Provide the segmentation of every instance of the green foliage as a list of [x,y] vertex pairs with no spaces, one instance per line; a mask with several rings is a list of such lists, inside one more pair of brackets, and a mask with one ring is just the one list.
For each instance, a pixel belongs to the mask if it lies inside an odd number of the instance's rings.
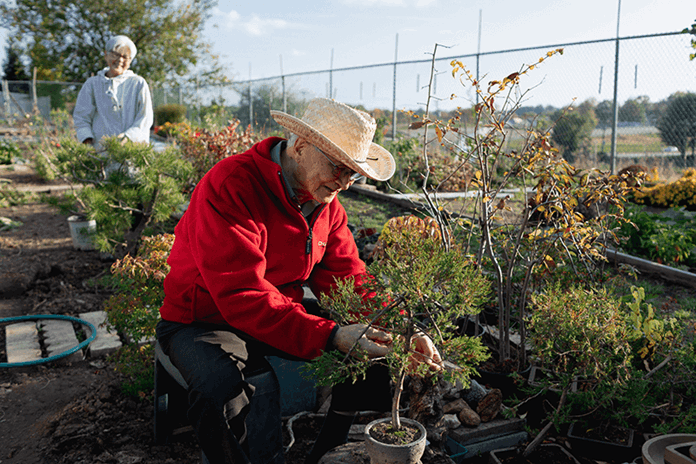
[[687,151],[690,147],[692,153],[696,144],[696,94],[692,93],[680,93],[670,97],[669,103],[664,114],[659,120],[657,124],[661,139],[665,144],[677,147],[682,155],[682,162],[686,166],[687,155]]
[[9,188],[0,186],[0,208],[5,208],[29,203],[35,199],[35,195],[29,192],[21,192],[13,188]]
[[138,53],[130,68],[154,84],[164,83],[168,79],[187,75],[190,69],[200,69],[199,82],[219,80],[222,74],[216,58],[210,54],[207,43],[202,40],[203,25],[216,2],[209,0],[180,3],[171,0],[97,1],[75,0],[59,0],[49,3],[38,0],[20,0],[0,4],[0,14],[23,58],[29,58],[29,69],[38,68],[38,80],[83,81],[104,63],[104,47],[111,36],[124,33],[133,40],[138,48]]
[[598,382],[624,382],[629,375],[632,353],[630,343],[629,326],[622,310],[621,300],[608,294],[606,291],[589,289],[576,285],[565,287],[556,284],[543,293],[532,295],[532,313],[529,325],[530,337],[535,357],[541,365],[550,369],[563,378],[562,388],[568,388],[575,377],[591,378]]
[[164,299],[163,281],[170,268],[166,262],[175,237],[169,233],[152,237],[143,237],[141,247],[135,257],[128,255],[111,266],[112,276],[104,281],[114,287],[114,293],[105,304],[105,309],[109,326],[131,342],[124,346],[114,357],[117,368],[126,378],[123,387],[127,393],[137,395],[150,392],[152,388],[152,345],[148,342],[155,338],[155,327],[160,318],[159,309]]
[[[690,28],[686,28],[681,32],[684,33],[689,33],[693,35],[695,37],[691,39],[691,45],[696,51],[696,21],[695,21]],[[696,52],[689,55],[690,59],[691,60],[692,60],[696,59]]]
[[627,303],[631,328],[631,339],[638,342],[638,350],[637,354],[643,359],[647,358],[654,359],[659,352],[659,356],[664,356],[666,347],[669,351],[669,346],[674,342],[676,333],[676,319],[664,319],[656,317],[655,311],[651,304],[645,304],[645,290],[641,287],[637,288],[633,287],[631,290],[633,301]]
[[20,157],[21,151],[17,143],[11,139],[5,137],[0,140],[0,164],[8,165],[13,164],[15,159]]
[[184,192],[192,172],[192,165],[181,158],[181,154],[175,148],[169,148],[162,152],[155,152],[151,145],[121,141],[114,137],[104,139],[105,150],[97,153],[93,147],[80,143],[73,139],[64,139],[55,153],[54,163],[59,174],[72,183],[84,185],[75,195],[79,208],[76,212],[97,221],[97,229],[93,239],[96,249],[122,256],[135,252],[141,233],[150,222],[161,222],[167,220],[177,207],[185,201]]
[[[460,336],[456,330],[455,322],[460,316],[477,314],[490,294],[490,282],[477,271],[459,248],[445,248],[438,228],[433,222],[411,216],[391,219],[382,231],[375,261],[369,267],[368,272],[372,277],[361,282],[357,293],[353,279],[338,282],[334,294],[321,296],[321,304],[330,311],[333,320],[340,324],[363,323],[388,331],[393,335],[393,341],[385,360],[371,362],[386,362],[397,385],[393,405],[398,405],[404,377],[407,373],[424,376],[428,373],[425,363],[414,367],[411,359],[415,352],[410,342],[415,334],[421,332],[428,334],[438,348],[442,357],[459,367],[445,370],[442,374],[449,380],[460,380],[466,387],[471,376],[475,374],[475,366],[487,359],[488,355],[479,338]],[[310,372],[318,381],[329,385],[363,376],[370,361],[360,354],[356,346],[349,354],[325,353],[309,367]],[[396,409],[391,414],[398,416]]]
[[[262,84],[251,89],[251,94],[248,86],[244,86],[236,89],[240,99],[237,107],[230,108],[231,113],[228,119],[234,119],[239,121],[242,127],[247,127],[251,125],[253,118],[253,127],[250,129],[261,132],[269,131],[279,127],[272,118],[270,112],[271,109],[283,111],[282,90],[275,84]],[[287,113],[293,115],[301,115],[306,107],[307,103],[303,96],[298,95],[290,90],[286,89],[286,99],[285,103]],[[253,117],[250,120],[250,98],[252,102]]]
[[553,129],[552,139],[555,144],[563,148],[563,156],[570,162],[574,161],[576,152],[589,141],[592,131],[597,126],[597,120],[593,113],[587,112],[575,111],[560,113]]
[[250,148],[256,141],[256,137],[252,129],[248,127],[244,130],[238,130],[240,121],[228,121],[228,125],[220,130],[214,131],[198,128],[194,128],[185,123],[169,126],[169,130],[176,140],[184,159],[192,164],[193,172],[189,184],[195,184],[220,160],[230,156],[244,152]]
[[644,211],[642,207],[627,207],[626,217],[632,222],[620,225],[617,235],[621,241],[621,248],[631,255],[645,258],[663,264],[674,266],[685,266],[696,267],[696,215],[692,213],[687,213],[681,209],[668,216]]
[[184,122],[186,116],[187,108],[183,105],[171,103],[172,104],[166,104],[156,107],[154,111],[156,125],[161,126],[167,123],[174,124]]

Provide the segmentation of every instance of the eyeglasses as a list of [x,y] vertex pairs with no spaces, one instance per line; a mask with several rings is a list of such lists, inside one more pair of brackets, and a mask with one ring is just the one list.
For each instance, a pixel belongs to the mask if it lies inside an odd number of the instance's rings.
[[327,159],[332,166],[333,171],[333,175],[340,179],[347,173],[351,176],[349,177],[350,181],[357,181],[363,178],[363,175],[355,171],[347,166],[342,166],[340,167],[333,162],[324,152],[317,147],[313,145],[313,147]]
[[129,55],[123,55],[118,53],[114,51],[109,51],[108,53],[112,58],[117,59],[123,59],[128,62],[129,60],[130,62],[131,58]]

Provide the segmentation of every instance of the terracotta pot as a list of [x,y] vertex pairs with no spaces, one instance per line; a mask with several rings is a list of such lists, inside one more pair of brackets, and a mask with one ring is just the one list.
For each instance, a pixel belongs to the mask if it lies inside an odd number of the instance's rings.
[[[556,459],[552,461],[549,458],[548,453],[552,453],[561,457],[565,457],[568,464],[580,464],[578,460],[567,450],[563,447],[557,444],[542,444],[528,457],[528,462],[543,464],[550,462],[562,462]],[[518,456],[523,450],[523,449],[513,447],[496,450],[491,451],[489,455],[489,464],[501,464],[510,458]],[[519,462],[517,460],[506,462]],[[521,455],[518,460],[521,461]]]
[[370,430],[379,423],[387,422],[391,422],[391,418],[383,418],[370,422],[365,428],[365,445],[371,460],[371,464],[421,464],[420,459],[425,451],[427,431],[423,425],[416,421],[405,418],[401,419],[402,423],[418,428],[420,435],[415,441],[404,445],[393,445],[379,442],[370,435]]

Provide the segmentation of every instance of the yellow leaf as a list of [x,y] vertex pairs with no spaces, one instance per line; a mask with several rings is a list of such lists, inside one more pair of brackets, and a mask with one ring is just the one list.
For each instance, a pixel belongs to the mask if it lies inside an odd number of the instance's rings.
[[442,131],[439,126],[435,126],[435,130],[438,138],[439,143],[440,141],[441,143],[444,135]]

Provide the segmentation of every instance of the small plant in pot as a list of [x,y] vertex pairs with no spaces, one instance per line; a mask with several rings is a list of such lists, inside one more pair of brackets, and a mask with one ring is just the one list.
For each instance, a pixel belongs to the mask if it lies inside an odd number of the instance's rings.
[[588,289],[576,284],[566,287],[555,283],[543,293],[534,295],[532,299],[532,313],[529,323],[531,340],[534,347],[534,353],[541,366],[554,372],[553,385],[561,392],[556,409],[548,414],[547,423],[527,447],[524,454],[528,455],[540,444],[552,426],[562,424],[568,420],[566,406],[569,393],[576,378],[592,380],[593,387],[599,392],[607,392],[624,384],[631,375],[632,353],[628,323],[622,308],[622,301],[603,290]]
[[[460,335],[456,324],[457,318],[477,313],[490,292],[490,283],[472,265],[459,248],[444,246],[439,227],[435,221],[410,216],[390,219],[382,232],[378,246],[378,257],[368,266],[368,272],[372,277],[360,284],[361,292],[356,292],[352,280],[338,281],[335,293],[321,298],[321,303],[339,324],[360,323],[392,333],[392,340],[388,354],[384,358],[369,359],[361,353],[357,345],[346,354],[336,351],[326,352],[308,367],[320,385],[333,385],[348,379],[359,379],[373,362],[387,365],[395,386],[390,417],[366,426],[368,453],[379,447],[378,431],[382,429],[390,442],[386,446],[386,454],[397,460],[387,461],[377,457],[375,462],[418,463],[425,446],[425,429],[419,424],[414,436],[419,451],[401,451],[396,443],[402,438],[407,442],[409,420],[401,417],[399,410],[406,377],[411,375],[435,379],[436,375],[442,375],[450,381],[460,381],[466,386],[477,365],[489,356],[478,338]],[[418,335],[426,335],[432,340],[444,361],[444,369],[435,374],[423,360],[415,345]],[[364,299],[361,294],[371,296]]]

